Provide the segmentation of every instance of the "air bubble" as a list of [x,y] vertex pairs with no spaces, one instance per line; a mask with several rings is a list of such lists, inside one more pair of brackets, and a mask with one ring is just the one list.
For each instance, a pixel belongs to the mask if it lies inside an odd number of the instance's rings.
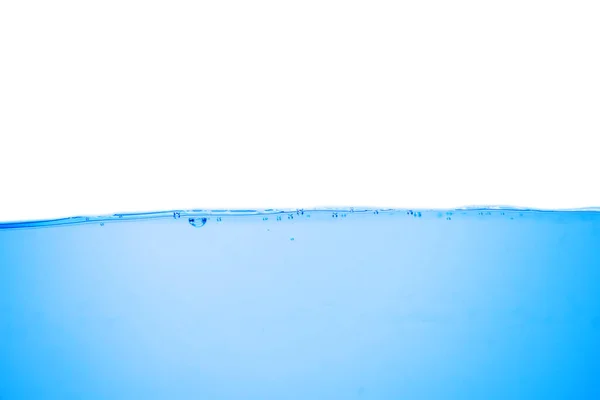
[[101,221],[100,226],[104,226],[104,223],[102,222]]
[[217,217],[216,221],[219,222],[223,221],[222,220],[222,218],[221,217]]
[[279,221],[281,221],[282,217],[281,219],[281,216],[277,216],[276,220]]
[[292,214],[289,214],[288,216],[288,220],[289,218],[290,220],[294,218]]
[[173,214],[173,218],[175,219],[179,219],[181,215],[180,214],[179,212],[174,212]]
[[207,221],[207,218],[189,218],[189,220],[188,220],[190,224],[191,225],[197,228],[199,228],[205,225]]
[[290,237],[290,241],[294,241],[295,239],[293,236],[291,239]]

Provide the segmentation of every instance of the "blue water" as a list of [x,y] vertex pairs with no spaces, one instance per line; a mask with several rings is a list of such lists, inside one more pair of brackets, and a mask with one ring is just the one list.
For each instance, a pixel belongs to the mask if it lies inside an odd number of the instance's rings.
[[553,211],[484,208],[456,210],[411,210],[181,211],[0,224],[0,399],[600,399],[600,211]]

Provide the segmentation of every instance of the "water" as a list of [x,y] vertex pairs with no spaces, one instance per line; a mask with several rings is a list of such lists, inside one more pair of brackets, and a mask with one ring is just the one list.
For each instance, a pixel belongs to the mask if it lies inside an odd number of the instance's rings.
[[446,210],[378,210],[350,208],[321,210],[177,211],[0,224],[0,398],[5,399],[276,399],[557,398],[600,399],[600,214],[597,210],[553,212],[502,208]]

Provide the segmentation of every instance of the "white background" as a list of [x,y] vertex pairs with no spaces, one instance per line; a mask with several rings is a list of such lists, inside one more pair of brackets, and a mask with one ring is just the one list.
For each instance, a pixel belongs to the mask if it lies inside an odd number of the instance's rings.
[[0,220],[34,219],[89,214],[186,208],[307,207],[340,205],[434,207],[493,204],[554,208],[600,206],[600,157],[596,139],[600,132],[600,15],[598,2],[558,1],[362,1],[257,1],[167,2],[121,1],[5,1],[0,7]]

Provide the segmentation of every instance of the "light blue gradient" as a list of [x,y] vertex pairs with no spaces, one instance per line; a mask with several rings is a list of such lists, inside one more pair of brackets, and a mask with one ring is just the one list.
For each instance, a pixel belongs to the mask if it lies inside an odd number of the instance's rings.
[[[134,218],[80,219],[64,225],[0,225],[0,400],[13,399],[600,399],[600,213],[593,211],[552,212],[480,209],[447,211],[407,210],[370,211],[330,210],[277,213],[181,213],[181,218]],[[187,219],[194,217],[196,228]]]

